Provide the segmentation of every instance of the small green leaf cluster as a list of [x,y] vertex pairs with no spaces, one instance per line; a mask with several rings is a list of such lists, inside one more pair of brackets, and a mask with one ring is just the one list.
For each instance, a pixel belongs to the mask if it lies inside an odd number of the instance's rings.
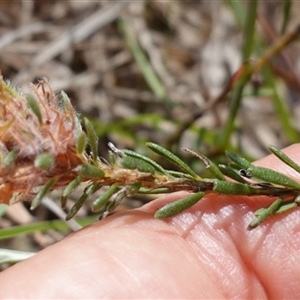
[[[180,190],[187,190],[195,193],[184,198],[164,206],[155,213],[155,218],[167,218],[178,214],[191,207],[207,194],[212,192],[217,194],[253,196],[264,195],[275,198],[274,202],[266,208],[262,208],[255,212],[256,217],[249,225],[249,229],[255,228],[271,215],[282,213],[295,207],[299,204],[300,184],[292,179],[280,173],[270,169],[255,166],[246,159],[228,151],[226,153],[231,162],[227,165],[216,165],[202,154],[185,148],[183,150],[192,154],[199,158],[213,175],[215,179],[205,179],[196,174],[185,162],[168,150],[157,144],[149,142],[145,144],[153,151],[180,168],[182,172],[166,170],[150,158],[127,149],[120,150],[110,143],[110,165],[114,172],[108,175],[92,166],[80,166],[81,177],[88,176],[98,178],[88,187],[69,213],[68,218],[74,216],[78,209],[91,194],[109,182],[112,182],[107,191],[94,201],[92,208],[94,212],[100,212],[105,216],[116,208],[123,198],[138,193],[168,193]],[[300,171],[300,167],[277,148],[270,145],[269,149],[283,162],[298,172]],[[70,191],[81,181],[77,179],[69,184],[65,191]],[[127,178],[121,177],[125,174]],[[65,192],[64,197],[69,193]],[[229,181],[227,178],[234,179]]]

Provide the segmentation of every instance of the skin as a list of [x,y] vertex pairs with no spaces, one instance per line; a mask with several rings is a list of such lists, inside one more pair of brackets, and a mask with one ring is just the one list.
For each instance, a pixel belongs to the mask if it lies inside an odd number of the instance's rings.
[[[295,209],[288,213],[271,217],[256,229],[248,231],[247,226],[253,218],[253,212],[262,206],[269,204],[271,200],[266,197],[240,197],[236,196],[208,195],[193,207],[177,216],[164,220],[153,219],[154,212],[162,205],[186,196],[187,192],[179,192],[160,198],[141,208],[115,215],[81,230],[40,252],[32,258],[17,264],[0,274],[0,298],[86,298],[108,298],[113,299],[128,298],[226,299],[300,299],[300,290],[298,280],[300,276],[300,233],[300,209]],[[299,181],[300,176],[273,156],[268,156],[255,164],[277,170]],[[293,145],[283,151],[300,164],[300,145]]]

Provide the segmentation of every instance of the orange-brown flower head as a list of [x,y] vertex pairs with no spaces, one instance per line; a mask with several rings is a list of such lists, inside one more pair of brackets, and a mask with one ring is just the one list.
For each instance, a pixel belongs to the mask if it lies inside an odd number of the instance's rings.
[[1,75],[0,80],[0,196],[0,202],[8,204],[8,203],[26,199],[36,193],[39,187],[43,186],[51,179],[59,176],[59,180],[52,187],[57,187],[65,185],[77,176],[74,169],[85,161],[85,157],[77,155],[76,146],[76,138],[81,131],[81,127],[75,112],[66,94],[62,92],[59,98],[56,96],[47,79],[43,79],[36,85],[31,85],[33,95],[25,97],[13,89],[9,84],[5,82]]

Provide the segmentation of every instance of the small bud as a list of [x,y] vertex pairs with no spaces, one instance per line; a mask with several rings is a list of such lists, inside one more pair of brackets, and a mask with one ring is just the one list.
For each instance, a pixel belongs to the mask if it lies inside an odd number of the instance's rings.
[[81,132],[78,137],[77,140],[77,154],[81,156],[84,152],[87,144],[87,138],[85,133],[83,132]]
[[3,167],[6,168],[11,167],[17,158],[18,154],[18,151],[17,150],[13,150],[9,152],[4,158],[3,163]]
[[54,164],[54,159],[53,155],[52,155],[48,153],[41,153],[43,154],[39,154],[34,161],[34,166],[42,170],[47,170],[51,168]]
[[42,114],[41,113],[39,105],[36,99],[31,95],[27,95],[26,98],[28,104],[31,109],[38,119],[41,126],[42,123],[43,124]]

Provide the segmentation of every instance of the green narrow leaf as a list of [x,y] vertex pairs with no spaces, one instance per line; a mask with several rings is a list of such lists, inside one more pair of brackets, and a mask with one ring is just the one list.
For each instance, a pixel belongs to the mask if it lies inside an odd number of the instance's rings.
[[31,95],[27,95],[26,98],[28,104],[31,109],[38,119],[38,120],[41,126],[43,123],[42,115],[41,113],[39,105],[36,99]]
[[92,165],[86,164],[82,164],[84,165],[79,165],[76,169],[78,172],[82,177],[97,178],[102,178],[105,174],[103,170],[102,170],[98,167]]
[[192,154],[194,155],[202,161],[207,169],[214,175],[217,179],[226,181],[225,177],[224,176],[217,166],[209,159],[201,153],[191,150],[187,148],[182,148],[182,150]]
[[[125,155],[130,156],[130,157],[135,158],[139,161],[141,160],[150,165],[157,171],[161,173],[166,175],[167,173],[162,166],[161,166],[151,159],[135,152],[130,150],[124,149],[123,151]],[[147,171],[143,171],[141,168],[140,171],[144,172],[148,172]],[[154,172],[149,172],[152,173]]]
[[141,182],[135,182],[127,186],[128,190],[128,194],[129,196],[133,196],[135,194],[139,192],[141,186]]
[[74,110],[70,100],[67,94],[63,91],[61,91],[60,96],[58,99],[58,103],[57,103],[59,110],[63,111],[67,111],[72,112],[72,118],[74,118],[75,124],[75,140],[79,139],[78,138],[78,137],[82,131],[82,128],[81,123],[79,119]]
[[87,138],[85,132],[82,131],[78,136],[76,145],[77,153],[80,156],[82,156],[86,148],[87,144]]
[[152,175],[155,171],[155,168],[151,165],[143,160],[135,158],[135,157],[124,155],[121,160],[121,165],[125,168],[133,170],[137,169],[138,170],[142,172],[151,173]]
[[108,204],[106,208],[106,212],[105,212],[103,217],[114,210],[120,203],[126,195],[127,187],[124,187],[116,193],[111,197],[111,200]]
[[163,147],[151,142],[147,142],[146,144],[150,149],[168,160],[179,167],[183,170],[189,174],[196,180],[201,180],[202,178],[197,175],[188,165],[175,155],[171,152]]
[[275,155],[283,162],[292,168],[299,173],[300,173],[300,166],[280,150],[277,148],[273,146],[268,146],[268,149]]
[[155,214],[155,218],[161,219],[171,217],[176,215],[191,207],[192,206],[202,199],[202,198],[205,194],[205,192],[197,192],[199,193],[191,194],[191,195],[184,198],[168,204],[159,209]]
[[91,148],[93,159],[94,162],[97,162],[98,154],[98,139],[94,128],[91,122],[86,118],[84,118],[84,124],[87,132],[88,140],[89,144]]
[[58,100],[58,107],[61,111],[65,110],[69,110],[70,108],[72,109],[71,101],[70,100],[67,94],[63,91],[61,91],[60,94],[60,98]]
[[42,201],[45,195],[49,192],[51,188],[57,180],[58,178],[58,176],[51,178],[41,189],[37,194],[32,201],[30,209],[32,210],[36,208]]
[[82,195],[74,204],[69,212],[66,217],[66,221],[67,221],[74,217],[75,215],[83,205],[89,196],[96,192],[102,186],[99,184],[92,184],[87,187]]
[[173,176],[171,177],[181,178],[185,178],[192,179],[195,180],[193,179],[195,178],[190,175],[186,173],[178,172],[180,171],[167,170],[167,174]]
[[213,191],[220,194],[237,195],[250,195],[257,194],[257,189],[247,184],[230,182],[229,181],[225,181],[215,180],[214,183]]
[[273,170],[262,167],[256,167],[252,165],[252,166],[247,169],[246,171],[250,173],[252,176],[256,178],[264,181],[268,183],[271,183],[291,188],[300,189],[300,183],[297,182],[285,175]]
[[282,199],[280,198],[279,198],[273,202],[269,207],[262,210],[260,214],[248,225],[248,229],[251,230],[255,228],[259,225],[270,216],[275,214],[277,210],[278,210],[282,203]]
[[276,214],[281,214],[291,210],[292,209],[297,207],[297,204],[294,202],[290,203],[284,203],[279,207],[280,208],[276,210],[275,214],[278,215]]
[[82,180],[82,176],[78,176],[68,184],[64,190],[61,199],[61,207],[64,208],[66,207],[66,204],[68,196],[81,184]]
[[108,190],[94,201],[92,205],[92,211],[95,212],[99,212],[107,203],[114,194],[119,190],[119,186],[117,184],[113,184]]
[[251,165],[251,163],[247,160],[244,158],[238,156],[234,153],[230,151],[225,151],[225,153],[229,159],[241,168],[247,170]]
[[219,166],[220,171],[226,176],[240,183],[247,183],[247,181],[231,168],[225,165],[221,164]]
[[[292,209],[298,206],[294,201],[291,201],[287,202],[282,202],[280,206],[275,212],[274,214],[281,214],[291,210]],[[260,216],[266,209],[265,207],[258,210],[254,213],[256,217]]]

